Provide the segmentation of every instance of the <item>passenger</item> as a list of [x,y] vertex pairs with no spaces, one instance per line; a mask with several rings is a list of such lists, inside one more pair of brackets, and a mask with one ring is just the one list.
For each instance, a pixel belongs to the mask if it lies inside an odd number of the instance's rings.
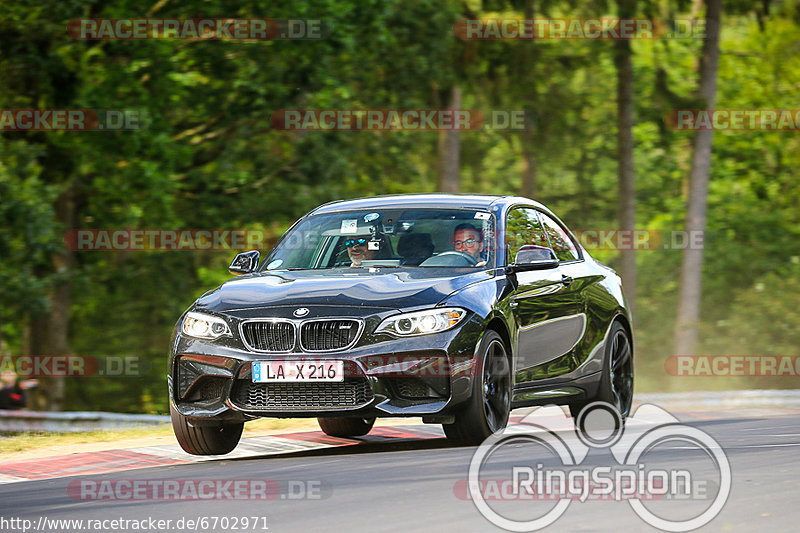
[[344,242],[351,261],[351,267],[356,267],[360,266],[363,260],[372,260],[375,255],[375,250],[368,249],[368,243],[371,237],[368,235],[364,236],[356,236],[349,238]]

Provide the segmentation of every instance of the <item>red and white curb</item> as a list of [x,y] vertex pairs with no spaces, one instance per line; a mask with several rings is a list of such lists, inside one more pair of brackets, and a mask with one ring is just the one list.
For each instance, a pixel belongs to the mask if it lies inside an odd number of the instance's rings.
[[[330,437],[319,431],[308,431],[244,438],[233,452],[220,456],[195,456],[185,453],[177,444],[86,452],[40,458],[0,462],[0,484],[74,476],[103,474],[145,468],[235,459],[282,455],[320,449],[380,443],[444,438],[440,425],[401,425],[376,427],[367,436],[353,439]],[[735,416],[764,417],[797,414],[797,409],[774,409],[753,408],[732,410]],[[540,416],[535,421],[556,432],[573,430],[573,420],[564,416]],[[683,421],[725,418],[719,410],[675,413]],[[628,421],[627,428],[647,423],[646,418],[637,417]],[[515,411],[512,423],[521,421],[529,410]]]
[[380,442],[443,438],[440,426],[415,426],[377,427],[365,438],[349,439],[330,437],[319,431],[289,433],[280,435],[244,438],[233,452],[222,456],[195,456],[185,453],[177,444],[126,449],[114,449],[5,462],[0,462],[0,484],[82,475],[91,475],[153,467],[286,454],[320,449]]

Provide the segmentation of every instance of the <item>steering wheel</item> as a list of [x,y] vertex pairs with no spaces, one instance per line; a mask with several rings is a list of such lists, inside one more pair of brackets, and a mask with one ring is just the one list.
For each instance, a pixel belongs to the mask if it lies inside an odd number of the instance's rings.
[[[454,258],[460,258],[466,260],[469,266],[474,266],[479,262],[473,256],[467,253],[458,251],[446,251],[441,253],[433,257],[440,258],[450,256]],[[458,266],[457,264],[452,266]]]

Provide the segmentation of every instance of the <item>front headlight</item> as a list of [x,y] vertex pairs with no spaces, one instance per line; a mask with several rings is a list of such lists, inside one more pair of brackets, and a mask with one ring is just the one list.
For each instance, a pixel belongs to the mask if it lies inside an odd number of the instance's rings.
[[386,319],[378,326],[376,333],[386,333],[397,336],[409,336],[436,333],[448,330],[460,322],[468,314],[465,310],[458,308],[441,308],[402,314],[393,316]]
[[183,333],[189,336],[202,339],[215,339],[225,335],[232,336],[231,331],[227,323],[221,318],[201,313],[193,312],[189,312],[184,319],[182,327]]

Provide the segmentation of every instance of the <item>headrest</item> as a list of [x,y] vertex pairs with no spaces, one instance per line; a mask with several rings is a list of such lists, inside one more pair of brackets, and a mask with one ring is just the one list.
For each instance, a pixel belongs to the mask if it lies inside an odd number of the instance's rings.
[[400,256],[420,256],[425,257],[430,256],[433,252],[434,248],[431,233],[411,233],[402,235],[398,241],[397,252]]

